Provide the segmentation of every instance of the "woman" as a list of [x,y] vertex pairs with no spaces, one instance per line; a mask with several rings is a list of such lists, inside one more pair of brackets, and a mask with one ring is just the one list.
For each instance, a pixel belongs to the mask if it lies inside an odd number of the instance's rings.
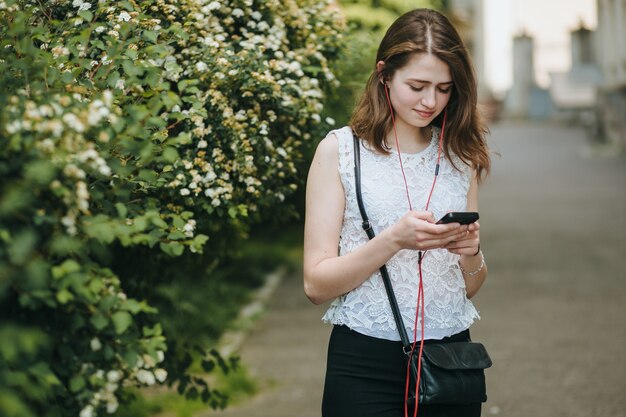
[[[375,66],[349,126],[332,132],[320,142],[310,168],[307,186],[304,255],[304,285],[306,294],[315,305],[334,299],[323,319],[334,325],[329,344],[327,369],[322,408],[323,417],[377,416],[398,417],[403,416],[406,368],[398,333],[379,271],[382,264],[387,266],[407,332],[418,340],[464,340],[469,338],[468,328],[479,315],[469,299],[480,289],[488,273],[480,247],[479,224],[436,224],[436,220],[451,211],[478,211],[478,181],[489,172],[490,160],[484,136],[486,131],[477,111],[476,81],[468,54],[458,34],[446,17],[436,11],[420,9],[402,15],[389,28],[379,46]],[[362,196],[376,236],[370,241],[363,231],[355,194],[353,132],[360,140]],[[481,403],[465,405],[419,405],[419,416],[480,416]],[[421,255],[425,296],[424,335],[417,319],[418,259]],[[441,160],[437,168],[438,148],[441,152]],[[439,144],[445,118],[444,137]]]

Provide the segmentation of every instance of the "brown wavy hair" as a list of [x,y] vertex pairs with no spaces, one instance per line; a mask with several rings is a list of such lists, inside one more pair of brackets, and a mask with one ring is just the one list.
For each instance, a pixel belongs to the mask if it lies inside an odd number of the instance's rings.
[[[452,162],[451,154],[455,154],[466,164],[475,170],[479,181],[489,173],[491,164],[489,152],[485,137],[488,130],[477,109],[477,85],[475,72],[468,52],[455,28],[443,14],[429,9],[416,9],[399,17],[388,29],[379,46],[375,62],[383,61],[385,65],[380,73],[374,68],[369,78],[364,91],[353,113],[350,124],[354,132],[374,148],[382,153],[388,154],[390,149],[385,142],[385,138],[392,128],[392,119],[381,80],[390,80],[397,70],[405,66],[414,54],[432,54],[448,65],[453,83],[450,99],[447,105],[447,116],[443,146],[444,155]],[[443,116],[443,111],[431,124],[441,127]]]

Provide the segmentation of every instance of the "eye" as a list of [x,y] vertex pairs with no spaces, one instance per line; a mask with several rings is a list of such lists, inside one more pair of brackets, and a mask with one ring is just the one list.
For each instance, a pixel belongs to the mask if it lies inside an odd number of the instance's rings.
[[450,86],[448,87],[438,87],[439,92],[444,93],[442,94],[447,94],[451,92],[452,87]]
[[423,87],[418,87],[410,85],[411,90],[418,92],[422,91],[423,89]]

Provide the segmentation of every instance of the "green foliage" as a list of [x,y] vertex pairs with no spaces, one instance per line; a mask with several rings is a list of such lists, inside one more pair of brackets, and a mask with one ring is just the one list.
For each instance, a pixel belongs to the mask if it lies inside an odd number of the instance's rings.
[[[0,0],[0,148],[0,414],[20,417],[70,415],[86,417],[116,410],[128,386],[146,386],[167,381],[190,398],[198,396],[217,408],[225,404],[224,396],[188,373],[195,351],[207,352],[207,345],[174,339],[176,325],[162,315],[177,308],[183,295],[167,292],[168,285],[185,275],[207,281],[253,224],[270,217],[292,215],[283,203],[302,180],[303,149],[309,140],[328,128],[321,119],[323,93],[337,83],[328,65],[338,55],[341,23],[321,0],[258,1],[254,0],[202,1]],[[206,358],[227,369],[233,364],[209,351]],[[201,291],[219,291],[207,285]]]

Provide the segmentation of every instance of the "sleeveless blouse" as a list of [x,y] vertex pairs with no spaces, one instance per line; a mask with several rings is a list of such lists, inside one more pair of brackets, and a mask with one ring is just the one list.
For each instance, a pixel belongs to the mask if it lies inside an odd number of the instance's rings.
[[[427,250],[422,264],[425,304],[425,339],[440,339],[466,330],[480,316],[466,294],[465,282],[458,264],[460,256],[443,249]],[[365,208],[376,235],[395,223],[410,210],[408,203],[397,151],[384,155],[370,149],[365,142],[361,141],[361,188]],[[390,340],[400,340],[380,272],[378,271],[356,288],[334,300],[322,320],[338,325],[345,325],[355,331],[369,336]],[[339,172],[345,195],[345,207],[339,246],[339,256],[345,255],[357,249],[369,240],[361,226],[362,219],[357,205],[354,178],[354,155],[352,131],[349,126],[329,132],[337,137],[339,148]],[[454,167],[442,153],[438,178],[430,202],[429,209],[437,220],[449,211],[465,211],[467,206],[467,194],[471,179],[471,169],[454,155]],[[418,251],[403,249],[394,255],[386,264],[408,335],[412,338],[415,325],[417,291],[419,282],[418,265]],[[440,129],[434,127],[430,145],[422,151],[414,154],[401,153],[413,210],[423,210],[434,178]],[[417,338],[421,338],[421,327],[418,321]]]

